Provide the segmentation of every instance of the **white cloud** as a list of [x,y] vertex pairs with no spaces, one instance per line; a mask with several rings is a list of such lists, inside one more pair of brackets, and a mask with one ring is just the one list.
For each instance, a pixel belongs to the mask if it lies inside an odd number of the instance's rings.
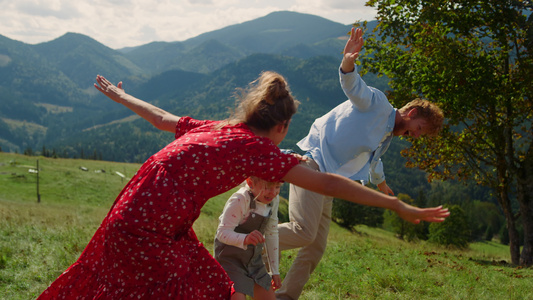
[[187,2],[194,5],[195,4],[210,5],[214,4],[212,0],[188,0]]
[[370,20],[375,18],[375,10],[364,6],[365,1],[341,0],[271,0],[267,2],[258,0],[116,0],[24,0],[10,1],[0,0],[1,7],[0,14],[0,34],[13,39],[33,44],[52,40],[68,32],[75,32],[87,35],[112,48],[142,45],[154,41],[182,41],[203,33],[264,16],[273,11],[288,10],[317,15],[344,24],[349,24],[359,20]]
[[328,19],[344,24],[351,24],[358,21],[375,19],[375,9],[365,6],[366,1],[358,0],[355,1],[351,0],[296,0],[292,10],[321,16]]
[[76,18],[80,16],[80,12],[78,11],[77,7],[72,5],[73,1],[63,0],[53,0],[49,1],[39,0],[37,1],[16,1],[15,8],[22,14],[26,14],[31,16],[42,17],[54,17],[67,20]]

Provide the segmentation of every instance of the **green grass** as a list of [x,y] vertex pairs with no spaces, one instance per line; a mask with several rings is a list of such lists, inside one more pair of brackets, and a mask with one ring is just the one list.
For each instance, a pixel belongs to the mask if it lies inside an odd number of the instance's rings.
[[[85,160],[38,158],[40,167],[39,190],[41,202],[37,203],[37,176],[27,170],[36,165],[37,158],[0,152],[0,299],[34,299],[62,272],[77,259],[128,179],[132,177],[140,165]],[[490,242],[473,244],[466,250],[447,249],[423,242],[409,243],[396,239],[392,233],[379,229],[358,226],[353,233],[332,224],[326,254],[306,286],[301,299],[524,299],[532,299],[533,268],[519,268],[506,264],[510,261],[508,247]],[[194,227],[199,238],[210,251],[218,218],[231,191],[208,201]],[[296,254],[295,249],[282,254],[281,271],[284,276]],[[116,171],[126,175],[126,179],[116,175]],[[80,166],[86,167],[89,171],[81,171]],[[105,170],[104,174],[94,170]]]
[[[533,281],[533,270],[512,267],[500,261],[509,259],[508,249],[496,247],[502,251],[495,251],[489,255],[479,252],[473,248],[461,251],[443,248],[427,243],[410,244],[396,239],[392,234],[379,229],[358,226],[357,230],[361,233],[351,234],[336,226],[332,227],[327,251],[305,291],[303,299],[436,299],[531,299],[531,285]],[[283,268],[287,267],[289,263],[283,262]]]

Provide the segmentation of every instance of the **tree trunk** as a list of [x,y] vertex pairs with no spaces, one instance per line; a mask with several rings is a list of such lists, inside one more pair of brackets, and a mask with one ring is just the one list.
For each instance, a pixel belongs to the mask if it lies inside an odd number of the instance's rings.
[[524,232],[524,243],[522,251],[520,258],[520,265],[526,267],[533,266],[533,203],[531,200],[531,194],[527,195],[529,199],[528,203],[520,204],[520,210],[523,224]]
[[[506,144],[502,144],[503,148],[496,152],[497,159],[495,164],[497,171],[498,184],[495,188],[498,192],[498,200],[503,210],[506,219],[509,238],[509,244],[511,259],[511,264],[518,265],[520,261],[520,240],[518,232],[516,228],[516,222],[517,218],[512,209],[511,201],[509,197],[510,184],[510,180],[508,176],[509,171],[507,162],[504,156]],[[502,138],[504,136],[504,130],[500,130],[501,136],[500,136],[494,140],[508,140]]]
[[529,155],[523,165],[521,169],[519,169],[517,181],[517,198],[519,203],[520,215],[523,224],[524,234],[524,243],[522,252],[520,258],[520,266],[533,266],[533,189],[533,159],[532,155]]
[[509,244],[511,259],[511,263],[515,265],[519,265],[520,259],[520,249],[519,236],[518,232],[516,228],[516,218],[512,211],[508,194],[504,191],[500,191],[498,199],[503,210],[506,219],[509,236]]
[[515,218],[507,219],[507,223],[509,232],[509,244],[511,257],[511,261],[513,265],[519,265],[520,259],[520,241],[518,232],[516,228]]

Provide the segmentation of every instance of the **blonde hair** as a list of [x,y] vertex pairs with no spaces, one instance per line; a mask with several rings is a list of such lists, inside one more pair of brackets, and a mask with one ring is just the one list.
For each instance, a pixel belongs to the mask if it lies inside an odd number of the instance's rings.
[[296,112],[300,102],[291,95],[288,84],[282,75],[271,71],[264,72],[245,89],[238,89],[236,95],[238,101],[238,105],[235,110],[227,121],[230,124],[244,123],[259,130],[268,130],[276,125],[284,123],[288,126],[289,121]]
[[249,179],[256,184],[261,183],[261,182],[265,184],[267,185],[265,186],[271,186],[281,184],[284,182],[270,181],[268,181],[256,176],[250,176]]
[[415,118],[422,118],[426,121],[427,125],[427,135],[432,136],[437,135],[440,131],[442,127],[444,119],[444,115],[441,109],[435,104],[429,101],[424,99],[416,98],[405,105],[399,109],[400,113],[406,113],[415,107],[417,110],[417,114]]

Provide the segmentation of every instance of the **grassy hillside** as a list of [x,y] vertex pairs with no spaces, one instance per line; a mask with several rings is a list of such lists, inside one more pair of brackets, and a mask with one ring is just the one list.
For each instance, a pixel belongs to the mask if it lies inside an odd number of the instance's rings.
[[[0,299],[34,299],[79,256],[122,188],[140,165],[84,160],[40,158],[0,152]],[[411,244],[398,240],[391,233],[378,229],[357,226],[357,232],[350,232],[332,224],[327,252],[308,284],[301,299],[524,299],[531,299],[531,287],[533,283],[533,269],[523,269],[508,265],[509,251],[507,247],[492,242],[475,244],[465,251],[440,248],[426,243]],[[203,209],[203,213],[194,227],[201,241],[210,249],[217,223],[217,219],[230,192],[209,201]],[[295,256],[295,251],[283,252],[281,270],[283,278]],[[28,171],[35,168],[39,158],[39,191],[41,203],[37,203],[37,175]]]

